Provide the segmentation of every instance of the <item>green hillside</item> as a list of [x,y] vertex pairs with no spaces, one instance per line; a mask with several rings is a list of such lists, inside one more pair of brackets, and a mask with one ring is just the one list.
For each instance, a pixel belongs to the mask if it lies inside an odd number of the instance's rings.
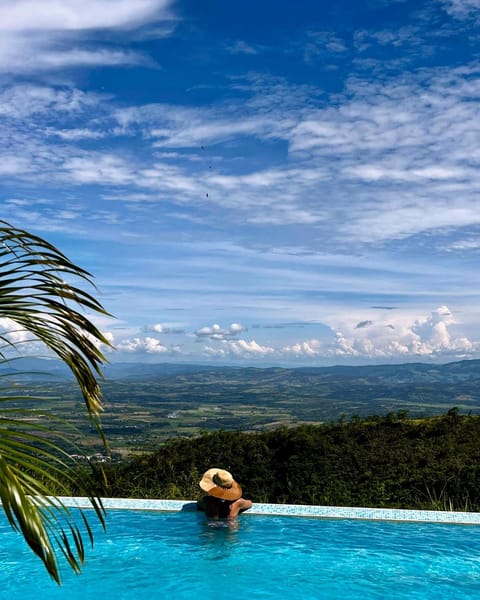
[[114,497],[179,498],[193,499],[199,497],[198,481],[203,471],[214,465],[231,470],[244,487],[244,495],[256,502],[304,503],[324,505],[437,509],[480,510],[480,416],[459,416],[455,408],[443,416],[420,420],[409,419],[402,413],[393,413],[386,416],[320,425],[305,425],[289,429],[283,428],[261,433],[225,432],[208,433],[194,439],[172,439],[155,452],[109,468],[110,485],[108,494]]

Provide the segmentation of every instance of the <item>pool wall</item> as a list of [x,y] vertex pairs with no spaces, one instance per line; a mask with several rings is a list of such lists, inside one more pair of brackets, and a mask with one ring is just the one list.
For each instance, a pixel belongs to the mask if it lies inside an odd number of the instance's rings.
[[[294,516],[302,516],[327,518],[377,520],[452,523],[461,524],[480,525],[480,513],[467,512],[395,509],[377,508],[345,507],[255,503],[247,514]],[[173,500],[117,498],[103,498],[102,501],[106,509],[121,509],[163,511],[183,511],[187,510],[196,511],[196,502],[192,500]],[[58,497],[68,507],[90,508],[91,505],[87,497]]]

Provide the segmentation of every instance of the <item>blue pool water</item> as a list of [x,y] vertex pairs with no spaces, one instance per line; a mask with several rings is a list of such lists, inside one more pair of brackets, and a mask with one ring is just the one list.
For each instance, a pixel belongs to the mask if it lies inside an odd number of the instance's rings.
[[119,600],[224,598],[335,599],[463,599],[480,597],[480,527],[442,524],[316,519],[312,518],[247,515],[240,516],[238,529],[208,526],[203,515],[195,512],[159,513],[131,511],[109,511],[107,533],[96,527],[94,550],[89,552],[83,573],[79,577],[63,568],[63,585],[59,588],[49,579],[38,560],[32,557],[19,535],[12,532],[4,520],[0,520],[0,598],[22,600],[33,598],[37,600],[85,600],[103,598]]

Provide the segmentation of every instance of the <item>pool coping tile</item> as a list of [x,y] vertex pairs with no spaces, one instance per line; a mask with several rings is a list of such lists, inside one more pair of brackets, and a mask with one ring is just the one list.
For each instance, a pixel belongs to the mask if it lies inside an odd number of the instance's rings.
[[[322,506],[306,505],[255,503],[247,514],[313,517],[339,519],[353,519],[399,521],[429,522],[480,525],[480,513],[470,512],[372,508]],[[176,512],[181,511],[196,511],[196,501],[189,500],[136,499],[128,498],[102,498],[103,505],[107,509],[162,511]],[[66,507],[91,508],[90,500],[85,497],[60,497],[58,498]]]

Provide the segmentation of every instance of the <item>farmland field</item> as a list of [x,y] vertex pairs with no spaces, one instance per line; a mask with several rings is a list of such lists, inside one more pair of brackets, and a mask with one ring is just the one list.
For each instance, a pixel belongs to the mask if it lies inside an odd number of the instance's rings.
[[[203,431],[224,430],[258,431],[304,423],[317,423],[384,414],[401,410],[418,417],[443,414],[455,405],[464,413],[480,414],[480,398],[477,360],[441,366],[409,365],[369,367],[302,369],[271,368],[267,369],[212,367],[174,369],[159,365],[142,373],[139,366],[133,374],[121,377],[115,372],[110,373],[102,384],[105,400],[105,409],[102,422],[114,455],[120,456],[152,449],[170,437],[196,435]],[[95,429],[89,426],[83,411],[83,402],[73,383],[62,376],[41,381],[29,380],[17,385],[28,390],[29,395],[42,395],[44,400],[35,403],[44,410],[53,411],[61,417],[73,419],[78,429],[76,433],[68,432],[69,438],[83,443],[93,453],[97,448],[98,440]]]

